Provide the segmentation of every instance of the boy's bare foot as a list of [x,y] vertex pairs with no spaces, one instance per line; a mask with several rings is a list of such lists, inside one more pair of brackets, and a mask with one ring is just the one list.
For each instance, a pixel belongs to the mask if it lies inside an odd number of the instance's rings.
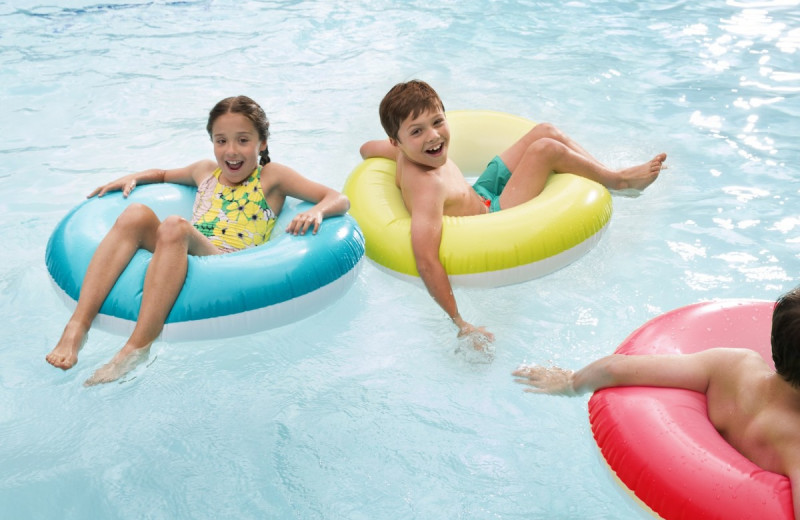
[[150,346],[139,348],[131,347],[126,344],[114,357],[111,361],[101,367],[88,379],[84,382],[84,386],[91,386],[111,382],[118,379],[131,371],[148,358]]
[[655,156],[651,161],[632,167],[620,170],[617,185],[613,189],[622,191],[627,190],[643,190],[656,180],[661,170],[665,168],[664,163],[667,157],[666,153],[662,153]]
[[88,336],[87,331],[78,325],[68,323],[64,330],[58,343],[50,353],[46,357],[47,362],[56,367],[66,370],[74,366],[77,362],[79,351],[85,343]]

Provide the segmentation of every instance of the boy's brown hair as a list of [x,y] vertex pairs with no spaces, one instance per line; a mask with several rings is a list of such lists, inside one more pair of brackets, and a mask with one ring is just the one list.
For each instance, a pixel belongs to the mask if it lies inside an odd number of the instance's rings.
[[773,359],[777,372],[785,380],[796,387],[800,387],[800,286],[779,297],[773,312],[771,338]]
[[380,121],[386,133],[391,139],[398,140],[399,125],[410,116],[414,119],[426,110],[444,110],[443,103],[434,89],[424,81],[416,80],[396,84],[384,97],[379,106]]

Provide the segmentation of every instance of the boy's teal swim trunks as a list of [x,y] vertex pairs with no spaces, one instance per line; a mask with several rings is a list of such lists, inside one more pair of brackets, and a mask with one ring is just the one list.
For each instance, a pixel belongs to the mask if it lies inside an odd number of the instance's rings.
[[484,171],[472,186],[476,193],[484,199],[491,213],[501,210],[500,206],[499,197],[503,190],[511,175],[510,171],[499,156],[495,156],[489,163]]

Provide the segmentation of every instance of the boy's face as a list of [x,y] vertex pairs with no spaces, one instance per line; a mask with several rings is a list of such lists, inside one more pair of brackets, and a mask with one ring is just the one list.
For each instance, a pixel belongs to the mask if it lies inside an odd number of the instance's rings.
[[450,136],[448,124],[443,111],[439,108],[435,110],[425,110],[415,118],[411,115],[402,122],[399,129],[397,139],[390,139],[391,143],[399,149],[409,160],[423,166],[434,168],[444,165],[447,160],[447,154]]

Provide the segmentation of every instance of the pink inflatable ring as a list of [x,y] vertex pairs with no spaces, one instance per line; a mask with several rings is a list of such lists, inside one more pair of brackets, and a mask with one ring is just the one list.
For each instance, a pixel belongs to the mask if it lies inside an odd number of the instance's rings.
[[[603,456],[618,480],[649,511],[663,519],[794,519],[790,482],[787,477],[763,470],[747,459],[726,442],[714,428],[708,418],[705,395],[688,390],[646,387],[627,387],[599,390],[589,400],[589,413],[592,432]],[[773,302],[747,300],[700,303],[674,310],[651,320],[628,337],[615,352],[623,355],[691,353],[715,347],[750,348],[756,350],[772,365],[770,339]]]

